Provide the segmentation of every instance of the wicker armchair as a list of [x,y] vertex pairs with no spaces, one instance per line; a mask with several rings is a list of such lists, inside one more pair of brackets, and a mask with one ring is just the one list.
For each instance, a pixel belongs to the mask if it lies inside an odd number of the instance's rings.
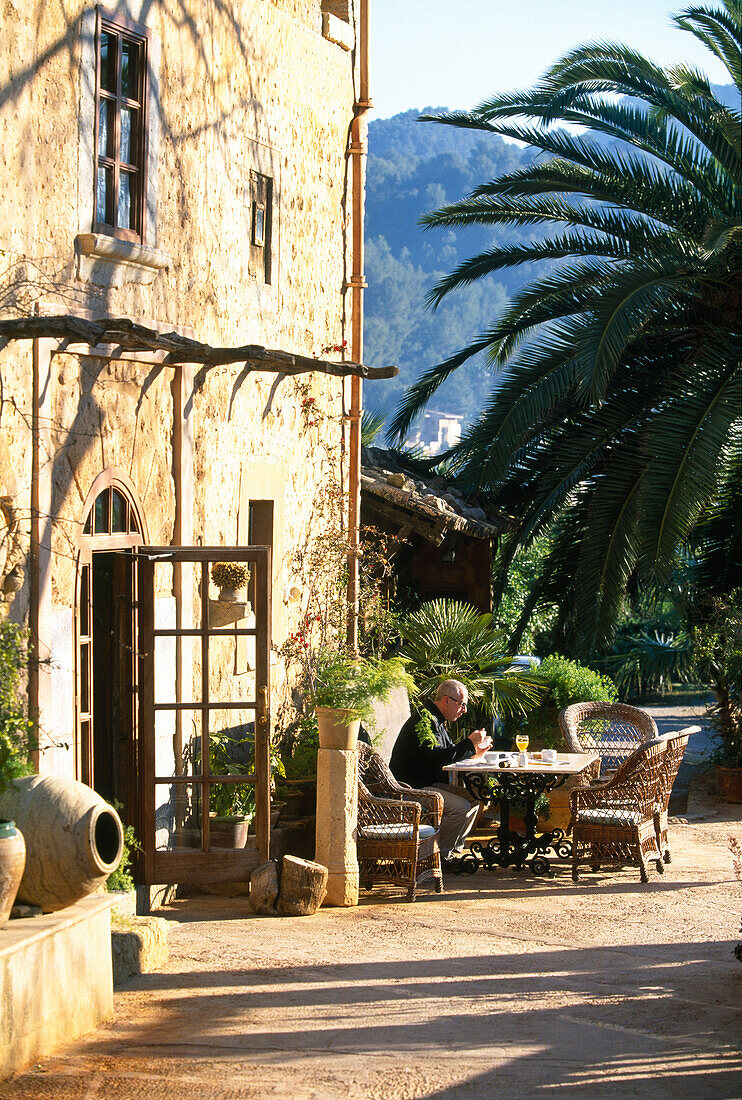
[[654,812],[654,821],[657,844],[665,863],[671,862],[668,838],[668,809],[671,792],[685,752],[690,735],[700,731],[701,726],[691,726],[680,731],[664,735],[666,746],[659,782]]
[[414,901],[418,886],[429,878],[433,881],[436,892],[442,892],[443,884],[438,837],[443,810],[443,798],[435,792],[415,790],[397,782],[382,757],[366,745],[358,743],[359,764],[357,848],[361,884],[371,890],[375,881],[387,881],[407,887],[407,901]]
[[643,710],[624,704],[612,704],[601,702],[584,702],[570,705],[559,713],[559,724],[568,752],[598,752],[601,761],[590,773],[589,779],[608,778],[640,745],[658,737],[658,730],[653,718]]
[[656,836],[654,811],[658,796],[667,743],[664,738],[657,738],[638,748],[620,767],[612,778],[596,786],[573,789],[570,794],[572,818],[571,825],[573,836],[572,879],[577,883],[579,865],[589,863],[593,870],[599,870],[602,863],[639,865],[641,882],[648,882],[647,858],[654,859],[658,872],[665,872]]

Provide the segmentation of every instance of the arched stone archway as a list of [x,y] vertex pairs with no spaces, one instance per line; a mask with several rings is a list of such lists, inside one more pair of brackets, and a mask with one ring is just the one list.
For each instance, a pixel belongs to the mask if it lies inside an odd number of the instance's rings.
[[135,734],[136,642],[134,574],[127,552],[147,541],[146,521],[133,484],[124,470],[113,467],[102,472],[93,483],[83,505],[80,534],[78,538],[75,608],[76,645],[75,682],[75,771],[77,778],[93,787],[106,798],[123,804],[126,817],[133,816],[136,799],[136,738]]

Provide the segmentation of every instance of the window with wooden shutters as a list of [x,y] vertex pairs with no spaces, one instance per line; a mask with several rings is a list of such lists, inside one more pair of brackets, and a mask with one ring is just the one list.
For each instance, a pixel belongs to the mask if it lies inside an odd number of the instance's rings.
[[95,147],[96,167],[94,217],[94,231],[133,241],[144,241],[147,147],[147,95],[148,29],[99,8],[96,39],[96,114]]

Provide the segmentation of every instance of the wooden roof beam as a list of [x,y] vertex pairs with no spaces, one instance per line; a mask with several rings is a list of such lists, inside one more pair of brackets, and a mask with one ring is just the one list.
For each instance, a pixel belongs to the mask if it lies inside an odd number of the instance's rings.
[[0,349],[10,341],[43,338],[59,339],[62,343],[57,352],[72,352],[72,345],[85,344],[93,355],[96,347],[107,344],[107,356],[111,347],[120,348],[122,354],[136,352],[147,354],[160,353],[162,365],[199,364],[208,367],[242,362],[249,370],[288,375],[316,372],[338,377],[355,376],[372,380],[395,377],[399,373],[397,366],[371,367],[359,363],[328,361],[252,344],[230,347],[213,347],[174,332],[164,333],[126,318],[108,318],[93,321],[70,315],[28,317],[0,320]]

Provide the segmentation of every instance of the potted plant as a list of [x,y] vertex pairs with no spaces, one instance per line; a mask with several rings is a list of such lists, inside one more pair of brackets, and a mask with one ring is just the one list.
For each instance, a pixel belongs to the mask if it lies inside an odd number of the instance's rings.
[[[210,821],[210,832],[212,847],[227,848],[242,848],[246,845],[249,827],[255,813],[255,799],[253,784],[219,783],[211,785],[209,801]],[[209,739],[209,769],[211,775],[244,775],[252,771],[252,758],[253,744],[251,738],[230,736],[229,732],[213,733]]]
[[249,567],[246,563],[217,561],[211,565],[211,574],[212,580],[219,589],[219,600],[227,602],[238,602],[240,590],[244,589],[249,579]]
[[692,628],[691,634],[695,666],[703,682],[708,684],[714,696],[714,703],[707,713],[715,731],[718,745],[711,758],[715,767],[720,793],[729,801],[742,803],[742,588],[736,588],[727,595],[710,598],[701,610],[702,618]]
[[400,687],[414,695],[416,689],[401,657],[382,659],[374,656],[358,657],[342,649],[319,648],[308,663],[307,685],[310,699],[317,718],[320,748],[353,749],[356,745],[360,722],[372,720],[374,701],[387,699],[393,689]]
[[[301,715],[316,714],[320,748],[355,749],[360,722],[372,719],[374,702],[386,698],[394,688],[400,687],[414,693],[414,682],[406,671],[404,660],[399,657],[383,658],[394,634],[395,620],[383,591],[383,582],[390,572],[390,550],[385,536],[365,528],[361,547],[351,545],[346,530],[329,528],[321,539],[312,539],[296,553],[290,565],[303,608],[298,626],[278,651],[288,665],[298,666],[302,691]],[[359,562],[359,653],[355,653],[345,644],[348,614],[347,589],[347,563],[351,555]],[[336,504],[342,495],[339,486],[329,486],[326,495]]]
[[[31,773],[29,758],[32,726],[26,715],[18,689],[21,669],[24,663],[25,651],[20,627],[5,621],[0,626],[0,794],[9,787],[12,780]],[[7,923],[22,877],[25,865],[25,842],[22,834],[13,821],[0,819],[0,929]]]

